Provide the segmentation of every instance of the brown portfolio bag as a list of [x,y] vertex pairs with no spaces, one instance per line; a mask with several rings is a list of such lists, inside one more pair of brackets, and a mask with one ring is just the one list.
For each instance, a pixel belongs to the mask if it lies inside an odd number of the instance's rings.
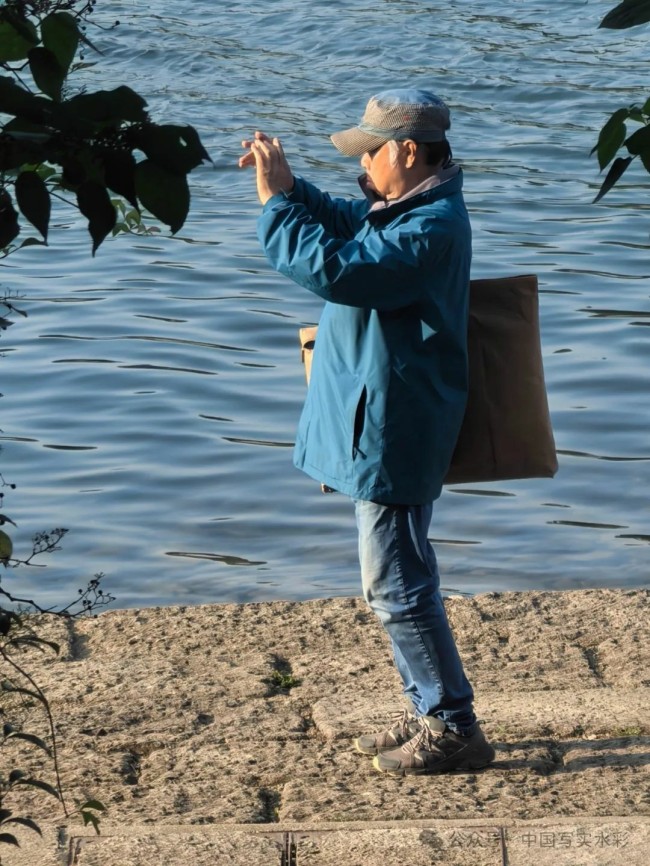
[[[462,426],[445,484],[494,481],[522,478],[551,477],[557,472],[558,464],[545,387],[539,328],[537,279],[535,275],[471,280],[468,332],[469,384],[468,402]],[[300,328],[302,356],[308,383],[317,327]]]

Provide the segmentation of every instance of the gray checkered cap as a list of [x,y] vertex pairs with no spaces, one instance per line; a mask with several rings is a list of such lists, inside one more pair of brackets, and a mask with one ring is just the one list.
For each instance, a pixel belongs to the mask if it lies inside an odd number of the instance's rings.
[[360,156],[379,147],[389,140],[403,141],[409,139],[418,142],[437,142],[446,140],[445,132],[450,128],[450,116],[448,107],[439,97],[427,91],[416,89],[396,89],[383,92],[372,97],[367,104],[364,114],[358,126],[332,134],[331,139],[336,148],[346,156]]

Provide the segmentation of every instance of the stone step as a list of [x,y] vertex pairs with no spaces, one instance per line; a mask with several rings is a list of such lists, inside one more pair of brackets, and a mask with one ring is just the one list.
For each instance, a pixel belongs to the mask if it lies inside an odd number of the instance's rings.
[[[522,692],[486,691],[477,693],[476,711],[491,739],[510,739],[540,737],[602,739],[612,739],[650,734],[650,688],[639,686],[635,688],[616,689],[611,687],[557,690],[533,690]],[[369,696],[357,696],[349,693],[335,695],[316,701],[313,706],[312,719],[320,733],[328,740],[350,738],[362,731],[372,730],[372,724],[384,724],[389,710],[399,711],[401,705],[383,700],[376,694]]]
[[68,866],[222,866],[405,866],[505,866],[640,866],[647,866],[650,847],[650,820],[604,816],[598,819],[486,822],[479,820],[453,821],[427,821],[291,825],[143,826],[105,828],[101,836],[72,835],[59,847],[56,859],[52,855],[53,827],[47,832],[39,854],[34,847],[23,855],[37,859],[13,858],[11,862],[17,866],[30,864]]

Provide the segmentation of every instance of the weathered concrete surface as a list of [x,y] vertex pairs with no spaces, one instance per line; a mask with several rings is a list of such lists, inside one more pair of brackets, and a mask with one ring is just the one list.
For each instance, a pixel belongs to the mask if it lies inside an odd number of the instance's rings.
[[389,822],[306,823],[299,826],[281,825],[159,826],[106,827],[103,836],[78,835],[63,839],[54,857],[51,846],[44,860],[25,857],[19,863],[82,866],[182,866],[213,866],[223,863],[245,866],[389,866],[443,866],[558,866],[647,866],[650,847],[650,820],[609,817],[604,819],[558,819],[544,822],[518,821],[488,822],[479,820],[451,821],[432,820]]
[[[203,838],[196,825],[209,825],[213,846],[230,825],[269,825],[299,828],[309,823],[477,819],[493,827],[515,819],[550,823],[559,819],[629,819],[629,826],[648,827],[639,819],[649,816],[650,702],[649,591],[511,592],[445,600],[446,605],[477,699],[477,712],[498,753],[494,766],[479,773],[398,779],[381,776],[349,744],[351,736],[384,724],[391,711],[401,706],[398,681],[385,635],[361,599],[343,598],[303,602],[113,611],[92,620],[46,626],[49,636],[63,644],[60,658],[46,662],[27,655],[24,660],[46,689],[57,722],[62,779],[72,801],[98,797],[109,807],[106,829],[148,824],[152,833],[138,836],[138,863],[235,862],[237,844],[227,856],[200,853]],[[588,852],[555,850],[555,860],[545,860],[545,845],[529,861],[513,842],[509,863],[618,864],[623,846],[591,847],[600,860],[584,860]],[[130,863],[119,835],[112,842],[124,852],[111,861],[108,841],[84,844],[77,854],[78,865]],[[15,808],[48,824],[57,820],[49,798],[33,790]],[[11,765],[51,780],[51,768],[39,765],[38,752],[15,742]],[[362,863],[392,864],[378,836],[354,837]],[[338,849],[331,834],[325,848],[301,847],[298,864],[333,864]],[[182,833],[196,829],[191,855],[172,861],[160,846],[178,849],[162,831]],[[37,715],[31,715],[25,729],[43,734]],[[44,859],[23,861],[50,866],[51,836]],[[273,864],[272,847],[256,862]],[[376,861],[360,852],[376,845]],[[450,866],[466,862],[446,854]],[[56,862],[68,862],[62,848]]]
[[445,826],[389,827],[362,826],[321,829],[278,834],[278,838],[261,840],[260,833],[253,830],[232,832],[207,828],[190,833],[172,832],[167,834],[123,836],[108,840],[80,840],[73,846],[78,866],[136,866],[143,862],[155,862],[161,866],[177,864],[179,851],[198,855],[197,866],[213,866],[217,862],[264,866],[279,866],[286,861],[306,866],[361,866],[380,862],[384,866],[428,866],[439,863],[449,866],[503,866],[500,827],[482,827],[462,829]]

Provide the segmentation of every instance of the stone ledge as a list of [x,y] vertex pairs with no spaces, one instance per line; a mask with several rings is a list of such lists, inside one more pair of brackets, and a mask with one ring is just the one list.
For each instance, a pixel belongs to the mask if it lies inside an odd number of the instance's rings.
[[[650,840],[650,820],[604,816],[598,819],[534,821],[404,821],[350,822],[330,824],[279,824],[202,827],[174,826],[106,826],[101,837],[76,833],[73,827],[68,828],[72,835],[59,846],[57,866],[175,866],[189,862],[194,866],[215,866],[224,862],[232,866],[385,866],[436,866],[529,866],[533,861],[540,866],[646,866]],[[39,857],[39,861],[20,859],[12,861],[18,866],[37,863],[47,866],[53,861]],[[38,849],[32,849],[27,856],[34,857]]]
[[[47,662],[34,654],[32,671],[48,694],[58,727],[62,778],[70,800],[101,799],[108,806],[103,839],[86,841],[78,831],[80,866],[90,866],[91,855],[107,866],[109,834],[123,866],[128,863],[128,841],[122,832],[143,824],[138,866],[172,863],[180,843],[193,837],[192,866],[201,866],[201,841],[226,833],[235,863],[235,830],[249,840],[262,827],[277,835],[261,838],[266,857],[275,857],[280,833],[280,857],[287,858],[285,829],[301,847],[302,865],[344,866],[332,835],[324,848],[308,828],[350,833],[356,820],[359,832],[435,830],[449,832],[477,825],[508,830],[523,819],[538,827],[630,825],[650,813],[648,702],[649,687],[650,595],[647,591],[583,591],[492,594],[444,601],[477,695],[477,711],[498,754],[494,764],[482,772],[396,779],[377,774],[370,761],[353,750],[350,737],[384,721],[400,702],[398,681],[386,636],[360,598],[337,598],[312,601],[114,611],[75,624],[72,636],[53,623],[51,638],[63,642],[65,656]],[[560,866],[619,863],[621,845],[592,846],[601,860],[591,860],[565,837],[546,836],[531,853],[510,837],[509,866],[545,866],[554,851]],[[51,827],[45,850],[24,830],[25,858],[9,860],[22,866],[62,866]],[[27,814],[50,827],[53,803],[38,792],[25,790],[11,805],[15,814]],[[51,771],[29,747],[16,741],[6,753],[12,765],[49,780]],[[391,863],[385,835],[341,838],[340,845],[379,845],[379,866]],[[31,733],[45,734],[36,716],[28,721]],[[383,815],[402,822],[389,828],[375,820]],[[470,851],[473,837],[453,837]],[[419,839],[428,852],[438,837]],[[624,866],[637,866],[629,856]]]

